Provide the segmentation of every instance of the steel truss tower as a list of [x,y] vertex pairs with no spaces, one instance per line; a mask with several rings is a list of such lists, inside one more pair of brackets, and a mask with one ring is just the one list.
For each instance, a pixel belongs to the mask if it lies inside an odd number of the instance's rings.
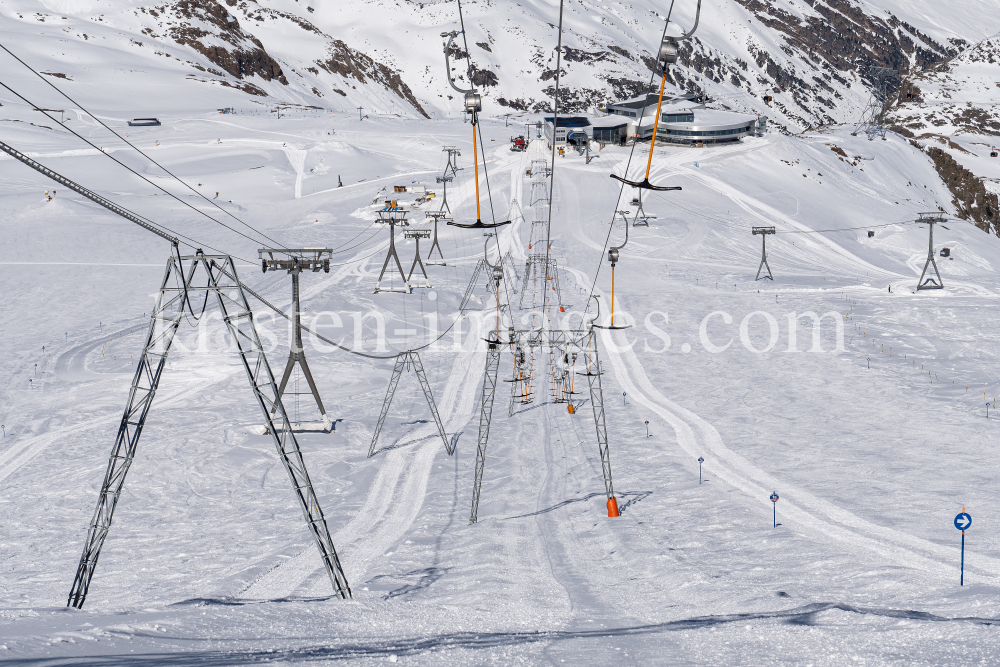
[[514,353],[515,364],[518,364],[517,349],[525,347],[547,348],[551,350],[564,350],[574,346],[582,349],[588,372],[580,374],[588,377],[593,414],[606,491],[609,517],[617,517],[619,513],[614,492],[602,388],[596,336],[592,326],[584,330],[560,330],[548,329],[518,330],[508,329],[508,341],[501,341],[494,330],[494,338],[487,341],[487,356],[481,395],[481,410],[471,511],[470,524],[477,523],[482,481],[496,390],[497,379],[502,346],[512,346]]
[[552,282],[551,289],[556,292],[560,312],[564,307],[561,297],[561,291],[558,268],[556,259],[552,257],[546,258],[545,253],[530,253],[526,259],[525,276],[522,284],[519,304],[519,308],[523,308],[523,303],[529,281],[533,283],[538,279],[539,269],[541,267],[542,278],[546,284],[542,289],[549,289],[548,283]]
[[374,455],[380,433],[382,429],[398,384],[402,372],[412,366],[415,371],[445,447],[447,454],[452,455],[454,450],[446,435],[443,423],[439,415],[419,354],[415,351],[407,351],[399,354],[396,358],[393,371],[374,434],[368,455],[369,459]]
[[[394,229],[396,225],[403,227],[409,226],[409,222],[406,218],[407,211],[393,207],[393,209],[388,208],[378,212],[379,219],[375,222],[389,226],[390,242],[386,258],[375,287],[375,294],[384,291],[402,292],[409,294],[412,290],[397,253],[395,245],[395,236]],[[381,289],[381,282],[392,259],[395,261],[395,265],[404,284],[403,288],[395,288]]]
[[754,226],[752,229],[752,235],[762,235],[762,256],[755,281],[760,279],[761,270],[766,267],[769,273],[764,277],[773,280],[773,277],[767,260],[766,247],[766,235],[775,235],[776,231],[774,226],[768,227]]
[[[943,289],[944,285],[935,261],[933,243],[933,229],[935,224],[942,223],[947,221],[947,217],[937,212],[919,213],[917,224],[928,224],[929,238],[928,255],[917,286],[917,290],[938,289]],[[936,283],[933,277],[928,276],[925,282],[924,277],[927,272],[928,268],[932,266],[937,279]]]
[[644,226],[649,227],[648,219],[649,217],[644,213],[642,198],[642,189],[640,189],[638,197],[633,200],[633,204],[637,204],[637,211],[632,223],[633,227],[640,226]]
[[279,457],[291,479],[293,488],[309,529],[314,538],[336,594],[343,598],[351,598],[351,591],[340,563],[326,522],[254,324],[253,315],[237,275],[233,260],[226,255],[207,256],[199,251],[195,256],[173,257],[168,261],[155,308],[152,314],[144,348],[139,358],[127,405],[120,424],[81,558],[68,599],[68,606],[82,608],[118,502],[175,335],[186,307],[214,294],[266,422]]
[[[327,414],[305,357],[301,334],[299,274],[304,270],[329,272],[332,249],[281,249],[265,248],[258,251],[264,273],[270,270],[285,270],[292,275],[292,338],[289,357],[278,388],[278,396],[284,396],[286,387],[295,365],[299,365],[321,414],[325,431],[331,431],[334,425]],[[272,415],[277,408],[276,404],[272,409]],[[280,255],[276,260],[275,254]]]
[[857,125],[851,135],[855,136],[860,132],[866,133],[869,142],[877,136],[885,140],[886,130],[883,124],[884,120],[885,108],[889,95],[888,89],[890,80],[898,74],[898,70],[890,68],[871,66],[869,72],[872,78],[872,89],[869,101]]

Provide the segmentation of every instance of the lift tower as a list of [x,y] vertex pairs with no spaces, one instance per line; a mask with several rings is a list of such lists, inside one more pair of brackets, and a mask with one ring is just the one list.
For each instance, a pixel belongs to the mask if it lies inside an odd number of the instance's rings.
[[[409,294],[412,290],[397,253],[395,245],[395,226],[408,227],[410,222],[406,219],[407,211],[393,205],[378,212],[378,218],[375,222],[389,226],[390,242],[386,258],[376,284],[374,294],[383,291],[390,291],[401,292]],[[403,287],[381,288],[381,282],[390,264],[390,261],[394,261],[404,285]]]
[[866,133],[869,142],[877,136],[885,140],[886,130],[883,124],[884,120],[885,107],[889,95],[888,91],[890,80],[898,75],[898,70],[890,68],[871,66],[869,72],[872,79],[872,89],[870,98],[857,125],[851,135],[855,136],[860,132]]
[[[928,224],[929,236],[928,256],[917,286],[917,290],[938,289],[944,289],[943,281],[938,270],[934,256],[933,237],[933,229],[935,224],[942,223],[947,221],[947,217],[938,212],[931,212],[927,213],[918,213],[917,224]],[[926,282],[924,278],[928,268],[932,266],[938,281],[928,275]]]
[[[232,258],[228,256],[206,256],[199,249],[194,256],[180,256],[178,238],[167,234],[154,223],[49,169],[1,141],[1,151],[112,212],[169,241],[176,256],[169,258],[157,302],[132,384],[127,405],[122,417],[82,554],[66,606],[82,608],[132,461],[174,337],[185,312],[201,293],[216,295],[223,318],[235,343],[255,396],[267,422],[280,459],[289,475],[308,527],[314,538],[336,594],[343,598],[351,598],[351,591],[338,557],[324,516],[310,479],[298,444],[290,425],[256,329],[243,284],[238,279]],[[278,428],[267,407],[278,404]],[[207,280],[196,274],[200,267],[205,271]],[[173,277],[184,284],[182,289],[176,286]]]
[[[304,270],[315,272],[322,270],[329,274],[332,248],[313,248],[293,249],[265,248],[258,251],[262,264],[263,272],[279,270],[286,270],[292,277],[292,334],[289,357],[278,388],[278,395],[283,397],[289,379],[296,364],[298,364],[321,414],[324,430],[328,432],[332,430],[333,424],[326,412],[305,357],[301,334],[299,274]],[[272,415],[277,408],[276,404],[272,409]],[[295,391],[296,402],[299,392]]]
[[[438,223],[442,218],[446,218],[446,214],[442,211],[429,211],[425,212],[425,218],[433,218],[433,232],[431,248],[428,253],[426,265],[446,265],[441,248],[439,244],[438,231]],[[435,248],[439,253],[440,261],[434,261],[432,257]]]
[[755,280],[759,280],[761,276],[761,271],[765,266],[769,273],[764,277],[773,280],[773,276],[767,261],[766,246],[766,235],[775,235],[776,229],[772,226],[754,226],[752,229],[752,235],[762,235],[762,257]]

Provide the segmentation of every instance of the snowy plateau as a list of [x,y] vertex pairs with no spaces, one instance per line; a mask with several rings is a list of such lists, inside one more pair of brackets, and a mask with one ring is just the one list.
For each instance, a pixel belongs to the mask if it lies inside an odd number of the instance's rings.
[[[467,0],[462,5],[465,32],[449,52],[459,89],[475,85],[484,106],[475,133],[448,81],[441,34],[462,29],[455,0],[0,0],[0,665],[1000,665],[1000,0],[704,0],[696,32],[665,76],[668,96],[697,95],[712,110],[768,117],[767,129],[737,142],[704,146],[593,143],[555,153],[534,124],[558,112],[606,122],[606,105],[659,88],[653,68],[668,13],[669,35],[694,26],[696,0]],[[279,381],[293,344],[291,277],[285,269],[262,271],[261,248],[331,248],[328,268],[299,274],[303,350],[333,429],[325,429],[306,376],[295,369],[282,402],[295,433],[266,426],[220,300],[238,315],[241,291],[232,282],[210,294],[202,267],[186,300],[173,272],[165,287],[180,319],[81,609],[67,605],[167,268],[177,259],[170,242],[25,164],[33,160],[177,238],[185,271],[197,252],[229,257],[254,316],[232,319],[247,332],[251,321]],[[394,263],[375,292],[394,230],[394,246],[408,274],[419,242],[404,232],[434,233],[431,216],[446,205],[457,223],[512,222],[484,231],[440,223],[434,236],[419,240],[427,281],[417,263],[408,291]],[[894,69],[884,106],[885,141],[853,133],[876,85],[870,66]],[[337,596],[310,526],[326,525],[351,593]],[[294,486],[277,447],[298,446],[304,463]],[[416,349],[444,432],[441,436],[415,365],[398,355]],[[681,188],[641,192],[608,175]],[[405,208],[409,226],[391,228],[376,221]],[[961,511],[973,517],[963,534],[954,523]],[[621,516],[609,517],[609,482]],[[524,135],[526,151],[511,151],[511,138]]]

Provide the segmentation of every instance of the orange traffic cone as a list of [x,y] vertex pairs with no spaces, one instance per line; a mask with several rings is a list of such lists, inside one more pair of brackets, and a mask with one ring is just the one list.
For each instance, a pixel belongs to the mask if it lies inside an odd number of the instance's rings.
[[612,497],[607,500],[608,517],[619,517],[620,515],[616,498]]

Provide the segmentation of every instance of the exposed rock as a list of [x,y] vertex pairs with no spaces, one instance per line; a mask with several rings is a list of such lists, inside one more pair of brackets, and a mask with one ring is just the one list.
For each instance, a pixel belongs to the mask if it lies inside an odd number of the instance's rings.
[[[280,65],[268,54],[259,40],[243,31],[238,22],[226,9],[212,0],[181,0],[168,8],[160,8],[163,13],[169,12],[188,21],[167,28],[166,34],[177,43],[191,47],[232,76],[241,79],[256,75],[267,81],[276,80],[283,84],[289,85]],[[218,40],[228,44],[228,48],[211,43]],[[198,26],[198,22],[206,26]]]
[[328,46],[329,56],[326,61],[316,61],[317,65],[328,72],[338,74],[346,78],[353,78],[363,84],[371,80],[394,92],[409,103],[427,119],[429,116],[414,96],[411,90],[402,80],[398,73],[367,55],[352,49],[340,40],[335,40]]

